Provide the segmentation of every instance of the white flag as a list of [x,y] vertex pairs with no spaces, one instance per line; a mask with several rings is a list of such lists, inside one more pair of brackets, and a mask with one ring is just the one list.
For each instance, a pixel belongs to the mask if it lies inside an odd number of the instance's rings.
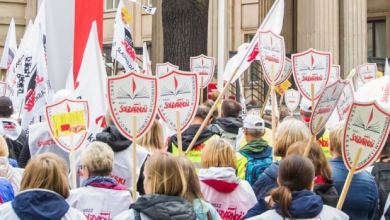
[[148,75],[152,75],[151,63],[148,52],[146,44],[146,42],[144,42],[143,47],[143,74]]
[[97,133],[101,132],[105,126],[104,121],[104,116],[108,108],[106,96],[107,92],[106,81],[107,76],[103,58],[99,43],[96,22],[93,22],[91,30],[84,53],[83,58],[73,94],[72,93],[73,99],[82,99],[88,101],[90,116],[90,126],[88,129],[88,136],[87,138],[88,142],[94,141]]
[[9,69],[14,58],[17,50],[17,46],[15,28],[15,23],[13,18],[12,17],[8,32],[4,47],[0,65],[0,68],[8,69],[6,70],[9,71]]
[[125,69],[127,73],[133,71],[139,73],[139,68],[137,62],[137,58],[133,43],[132,36],[128,22],[128,12],[126,8],[123,3],[123,0],[120,0],[117,11],[115,19],[114,28],[114,34],[112,48],[111,53],[111,57],[121,64]]
[[278,35],[281,33],[282,28],[283,24],[284,12],[284,0],[276,0],[259,28],[251,42],[249,46],[246,48],[245,53],[239,53],[237,59],[238,62],[234,62],[232,66],[228,70],[224,72],[223,80],[228,81],[231,76],[236,68],[239,67],[239,68],[233,79],[231,83],[235,82],[241,75],[251,64],[258,56],[259,52],[258,39],[258,31],[262,30],[265,31],[270,30],[274,33]]
[[385,67],[384,72],[384,76],[389,75],[390,77],[390,70],[388,64],[388,60],[386,57]]
[[71,61],[69,66],[69,70],[66,83],[65,88],[65,89],[70,91],[73,92],[76,86],[74,82],[73,71],[73,62]]
[[156,8],[149,7],[140,3],[136,0],[130,0],[128,1],[134,2],[141,6],[144,10],[146,13],[154,15],[152,14],[155,14]]

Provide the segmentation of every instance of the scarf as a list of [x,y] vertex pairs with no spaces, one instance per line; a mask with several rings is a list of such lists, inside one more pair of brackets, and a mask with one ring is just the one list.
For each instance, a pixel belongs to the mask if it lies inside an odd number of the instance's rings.
[[83,185],[83,186],[87,186],[93,183],[105,183],[118,185],[118,184],[113,178],[106,176],[92,176],[88,178]]
[[10,165],[7,157],[0,157],[0,177],[4,177],[9,180],[13,177],[14,171],[12,167]]

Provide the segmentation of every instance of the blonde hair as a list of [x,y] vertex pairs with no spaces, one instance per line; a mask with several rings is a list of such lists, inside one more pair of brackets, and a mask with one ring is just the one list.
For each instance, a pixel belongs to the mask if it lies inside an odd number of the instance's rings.
[[80,157],[80,161],[82,166],[87,168],[91,175],[94,176],[108,176],[111,172],[113,168],[114,154],[113,150],[105,143],[96,141],[88,145],[83,151]]
[[187,176],[187,181],[188,185],[187,190],[184,196],[184,198],[192,203],[193,203],[195,198],[196,199],[205,200],[200,188],[200,184],[199,179],[195,170],[195,168],[192,162],[185,156],[179,156],[178,159],[183,169],[185,176],[186,178]]
[[0,156],[7,157],[9,156],[9,152],[7,143],[3,137],[3,136],[0,135]]
[[67,166],[64,160],[58,156],[52,153],[46,153],[34,156],[29,162],[26,167],[22,177],[20,189],[22,191],[37,188],[50,190],[55,192],[62,196],[65,199],[69,197],[69,186],[67,176],[68,173]]
[[214,139],[208,142],[204,148],[202,152],[201,159],[201,163],[203,168],[216,167],[231,167],[235,169],[236,171],[237,167],[237,161],[235,151],[231,144],[225,140],[223,139],[217,138],[219,139]]
[[341,152],[344,133],[345,122],[344,121],[341,123],[339,123],[335,125],[330,129],[329,136],[329,143],[332,149],[332,154],[337,154],[337,156],[342,156],[342,152]]
[[145,148],[150,152],[153,154],[164,148],[163,134],[163,130],[161,125],[159,121],[158,120],[154,120],[154,121],[151,128],[145,135],[145,136],[140,139],[140,141],[138,141],[138,144]]
[[[311,148],[308,157],[312,162],[314,166],[315,171],[315,175],[319,175],[327,180],[331,180],[332,174],[332,170],[326,157],[323,151],[321,146],[316,142],[314,142],[311,146]],[[310,140],[303,140],[305,141],[300,141],[295,143],[289,147],[287,151],[286,156],[288,156],[292,154],[304,155],[304,152],[309,141]]]
[[304,123],[300,121],[295,119],[290,119],[292,120],[286,120],[281,123],[278,127],[277,130],[277,134],[276,141],[275,148],[274,152],[275,156],[285,157],[288,147],[295,143],[296,142],[304,140],[310,138],[311,134],[309,130],[305,125]]
[[187,189],[187,181],[185,177],[184,173],[179,161],[176,157],[169,153],[165,152],[157,152],[147,159],[144,170],[146,176],[144,177],[150,180],[149,190],[150,194],[158,194],[183,197]]

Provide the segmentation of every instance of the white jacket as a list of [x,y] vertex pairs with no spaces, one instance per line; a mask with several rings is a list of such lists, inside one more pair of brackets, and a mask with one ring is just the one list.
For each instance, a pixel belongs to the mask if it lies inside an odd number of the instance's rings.
[[71,190],[69,198],[66,200],[70,206],[77,209],[82,212],[89,219],[112,219],[120,213],[128,210],[132,202],[132,198],[130,192],[128,191],[100,188],[89,186]]
[[[323,204],[323,208],[319,215],[315,217],[309,219],[315,220],[319,220],[323,219],[330,220],[347,220],[350,218],[345,213],[339,210],[329,206]],[[248,219],[253,220],[266,220],[270,219],[275,220],[283,220],[283,218],[274,210],[270,210],[262,214]],[[288,219],[290,218],[285,218]]]
[[0,157],[0,177],[3,177],[9,180],[10,181],[14,191],[15,196],[20,190],[20,186],[22,177],[24,170],[24,169],[19,168],[15,168],[10,165],[7,157]]

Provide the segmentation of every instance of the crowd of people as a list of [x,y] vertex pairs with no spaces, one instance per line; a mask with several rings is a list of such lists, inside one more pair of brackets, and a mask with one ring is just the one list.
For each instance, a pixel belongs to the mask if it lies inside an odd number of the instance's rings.
[[[331,128],[320,131],[311,147],[308,157],[303,156],[311,135],[308,126],[312,111],[310,102],[303,100],[300,106],[300,116],[290,116],[283,106],[273,114],[271,108],[265,108],[263,115],[248,115],[241,120],[241,105],[236,101],[228,100],[222,101],[221,112],[215,110],[192,149],[184,156],[199,129],[209,113],[214,101],[209,100],[200,105],[191,124],[181,135],[183,152],[179,152],[177,134],[170,134],[167,127],[157,116],[150,130],[137,142],[136,155],[133,154],[133,142],[124,137],[113,122],[109,113],[105,117],[106,127],[96,137],[96,141],[87,144],[76,151],[76,174],[70,172],[69,153],[58,153],[59,148],[55,146],[38,146],[23,131],[18,139],[12,140],[4,134],[0,136],[0,219],[143,219],[197,219],[201,220],[260,219],[360,219],[365,220],[390,218],[390,213],[387,209],[386,202],[390,189],[390,164],[387,160],[390,155],[390,137],[386,142],[378,160],[369,169],[354,175],[341,210],[336,209],[348,172],[342,158],[342,145],[345,122],[340,122]],[[7,97],[0,97],[0,118],[10,118],[13,112],[12,102]],[[274,115],[276,122],[276,143],[271,143],[272,119]],[[136,183],[137,195],[133,195],[133,175],[137,178]],[[77,175],[76,187],[72,182],[72,175]],[[137,167],[133,170],[132,163],[135,158]],[[44,121],[40,126],[45,129]]]

